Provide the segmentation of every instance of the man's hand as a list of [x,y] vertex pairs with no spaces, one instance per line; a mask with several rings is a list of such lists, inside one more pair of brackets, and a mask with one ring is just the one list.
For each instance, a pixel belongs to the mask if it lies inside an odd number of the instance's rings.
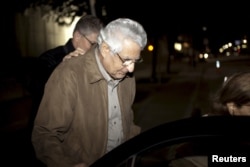
[[76,57],[84,54],[86,51],[82,50],[84,49],[79,48],[78,47],[75,51],[71,52],[63,58],[63,62],[64,61],[73,57]]

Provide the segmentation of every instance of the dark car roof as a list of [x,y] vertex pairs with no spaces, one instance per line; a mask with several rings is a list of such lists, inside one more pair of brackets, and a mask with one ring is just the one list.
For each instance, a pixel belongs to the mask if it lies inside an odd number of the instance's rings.
[[[232,142],[239,143],[236,141],[244,141],[249,142],[250,140],[248,133],[250,125],[250,117],[238,116],[208,116],[210,117],[190,118],[184,119],[166,123],[158,126],[146,131],[122,144],[102,157],[94,163],[93,162],[92,167],[102,166],[104,165],[115,166],[128,158],[145,150],[149,149],[153,147],[159,147],[163,144],[166,145],[179,144],[177,143],[193,140],[198,140],[204,143],[211,143],[212,147],[209,146],[209,151],[213,151],[213,149],[219,149],[219,145],[221,148],[220,149],[227,149],[228,147],[227,143],[232,146],[231,149],[233,148]],[[241,148],[235,148],[239,146],[237,143],[234,148],[237,149],[243,149]],[[222,148],[220,144],[224,143]]]

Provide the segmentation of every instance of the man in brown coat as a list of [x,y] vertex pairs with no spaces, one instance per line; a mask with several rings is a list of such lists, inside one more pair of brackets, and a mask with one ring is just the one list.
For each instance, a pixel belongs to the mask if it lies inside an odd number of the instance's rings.
[[44,95],[42,100],[36,117],[32,134],[32,140],[36,153],[37,158],[48,166],[63,167],[77,166],[80,167],[88,166],[106,153],[122,143],[140,133],[140,127],[136,126],[133,121],[133,112],[132,107],[135,96],[135,79],[133,74],[135,63],[141,62],[141,52],[147,44],[147,35],[144,29],[138,22],[125,18],[114,20],[101,30],[98,39],[98,44],[93,46],[84,56],[80,56],[63,62],[54,70],[46,85]]

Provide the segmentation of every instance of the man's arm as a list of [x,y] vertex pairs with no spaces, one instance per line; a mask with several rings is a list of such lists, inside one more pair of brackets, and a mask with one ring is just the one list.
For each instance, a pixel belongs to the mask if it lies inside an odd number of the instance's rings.
[[75,96],[75,88],[71,86],[73,86],[75,80],[71,74],[62,68],[54,71],[48,81],[46,85],[44,95],[42,100],[36,117],[32,134],[32,142],[34,146],[36,152],[37,158],[49,166],[64,166],[72,161],[64,155],[64,151],[62,147],[67,132],[70,126],[72,119],[72,108]]

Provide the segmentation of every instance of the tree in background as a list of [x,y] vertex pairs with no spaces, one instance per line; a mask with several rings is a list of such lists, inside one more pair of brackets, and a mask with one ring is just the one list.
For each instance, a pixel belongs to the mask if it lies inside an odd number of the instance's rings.
[[18,5],[17,9],[16,7],[17,12],[22,12],[26,15],[29,15],[29,11],[38,9],[41,10],[43,20],[44,19],[51,19],[51,18],[60,25],[71,25],[74,20],[76,16],[81,16],[85,14],[91,14],[90,0],[68,0],[64,1],[60,0],[31,0],[23,2],[21,2],[17,0]]

